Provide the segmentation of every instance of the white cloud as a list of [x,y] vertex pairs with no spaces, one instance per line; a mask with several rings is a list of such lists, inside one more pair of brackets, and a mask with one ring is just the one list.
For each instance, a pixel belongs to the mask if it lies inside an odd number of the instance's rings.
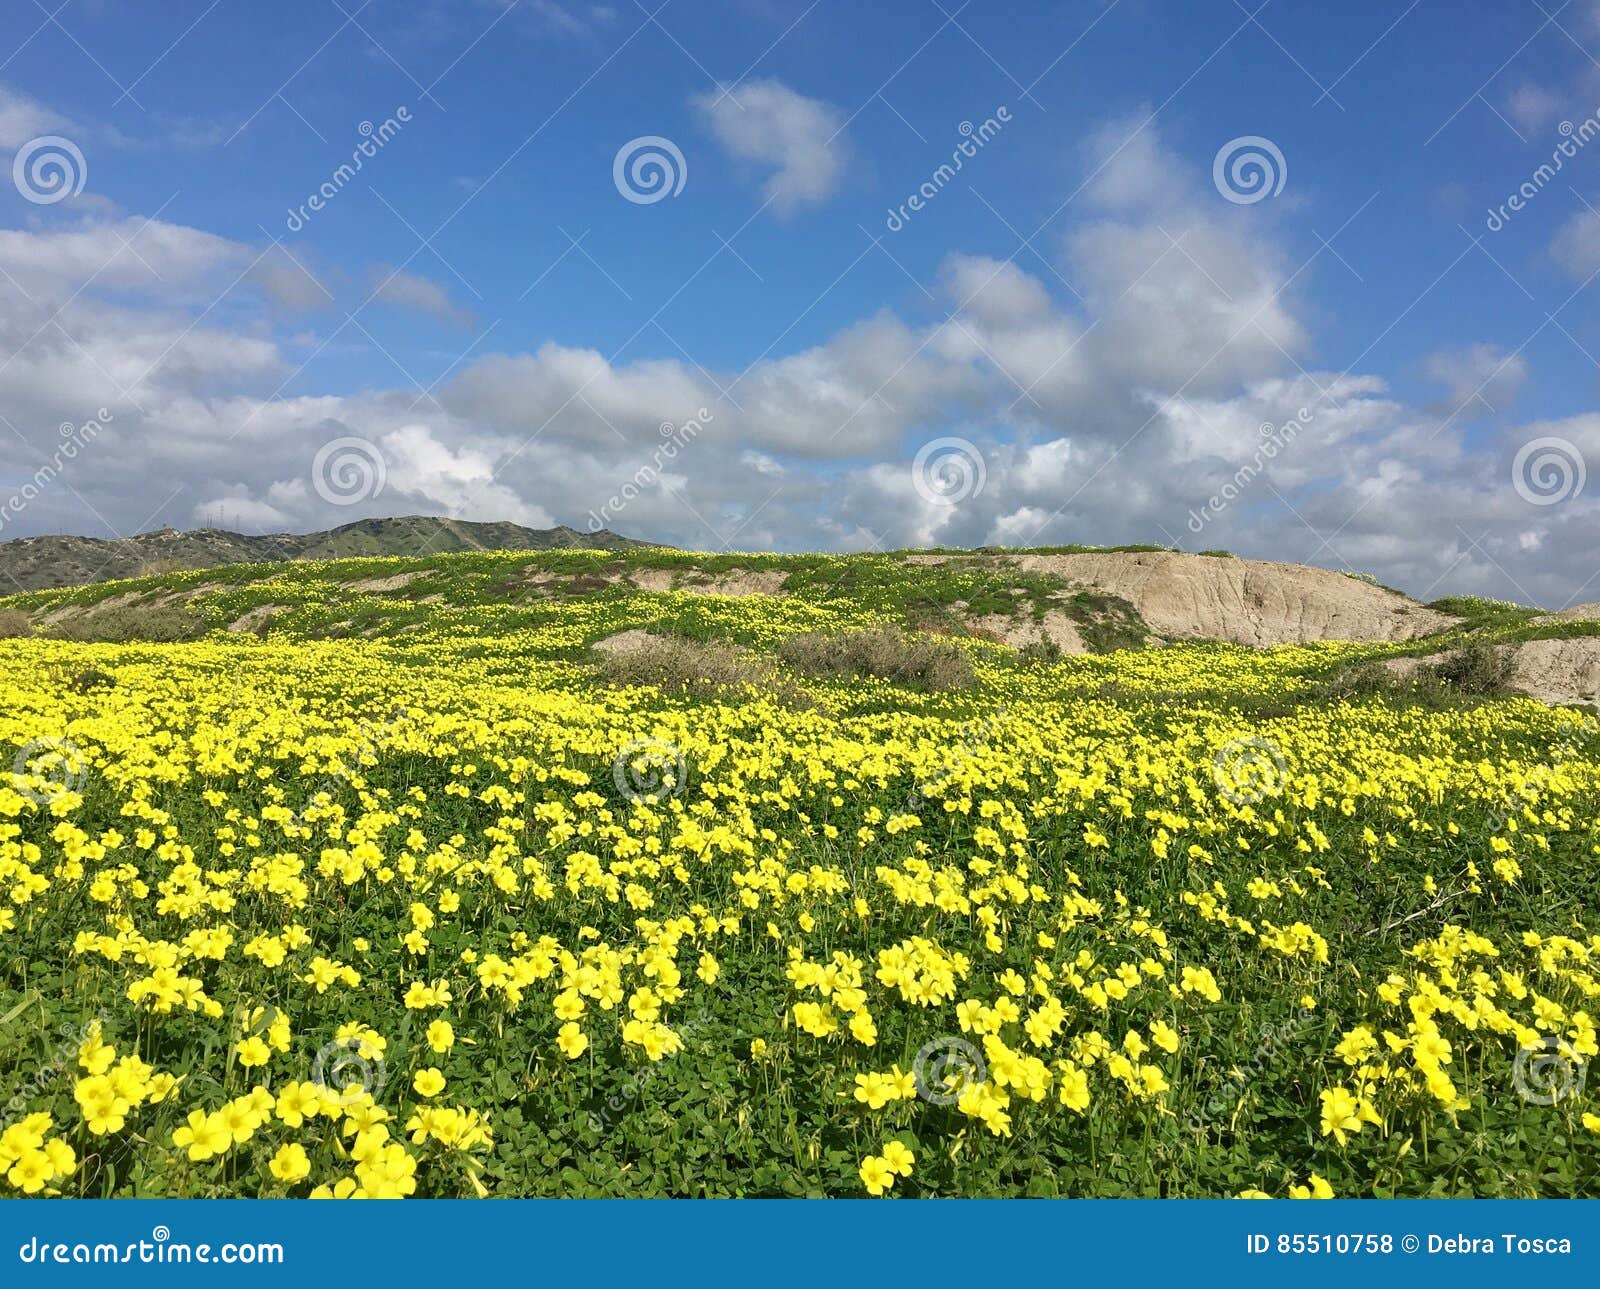
[[1488,343],[1477,343],[1463,349],[1435,351],[1427,356],[1424,366],[1427,376],[1445,388],[1448,402],[1447,414],[1468,417],[1507,410],[1529,375],[1529,365],[1524,357]]
[[0,149],[11,151],[40,135],[76,132],[78,128],[74,123],[35,100],[19,92],[0,84]]
[[1559,264],[1575,279],[1585,279],[1600,269],[1600,217],[1589,210],[1582,210],[1569,217],[1558,230],[1551,244],[1551,252]]
[[1514,90],[1507,101],[1507,110],[1514,123],[1525,132],[1532,133],[1546,129],[1561,117],[1567,105],[1568,96],[1543,85],[1527,83]]
[[530,10],[551,28],[567,34],[578,35],[588,34],[589,26],[567,8],[553,0],[529,0]]
[[776,79],[747,81],[731,88],[719,84],[716,91],[696,95],[691,101],[724,149],[737,159],[776,168],[765,183],[764,192],[778,214],[789,214],[803,206],[819,203],[831,195],[839,185],[848,156],[844,130],[846,114],[831,104],[799,94]]
[[785,474],[785,468],[779,461],[765,453],[751,449],[747,449],[740,454],[740,464],[747,466],[758,474],[771,477],[777,477]]
[[1147,103],[1128,116],[1108,123],[1089,134],[1084,151],[1088,174],[1085,181],[1085,194],[1091,202],[1109,211],[1136,211],[1145,216],[1181,205],[1192,198],[1192,186],[1188,176],[1161,144],[1158,132],[1149,124],[1153,112]]
[[89,219],[65,228],[46,231],[0,230],[0,267],[32,296],[68,296],[86,285],[100,289],[143,290],[168,299],[177,298],[198,283],[208,282],[220,269],[248,262],[248,247],[190,227],[129,217],[115,220]]
[[303,255],[298,257],[281,247],[274,247],[254,265],[250,276],[273,300],[287,308],[299,311],[326,308],[334,302],[333,292],[312,269]]
[[[60,442],[58,427],[108,407],[112,422],[62,478],[4,532],[103,531],[93,512],[128,532],[176,489],[171,515],[298,531],[376,514],[425,513],[581,526],[647,466],[647,485],[603,518],[621,532],[692,547],[871,549],[877,545],[1163,541],[1371,570],[1388,583],[1433,596],[1461,590],[1561,603],[1585,584],[1600,540],[1600,487],[1545,508],[1532,505],[1511,485],[1519,446],[1541,435],[1568,439],[1600,481],[1600,412],[1469,436],[1444,408],[1405,406],[1376,374],[1314,370],[1309,337],[1270,218],[1213,200],[1202,169],[1172,154],[1150,129],[1105,164],[1050,265],[952,253],[941,268],[936,322],[876,312],[801,350],[773,351],[743,371],[705,371],[677,357],[612,359],[576,343],[474,357],[421,403],[411,388],[273,396],[313,338],[283,336],[293,325],[263,302],[318,307],[294,266],[271,254],[232,294],[223,291],[256,257],[257,249],[185,227],[99,215],[51,229],[0,233],[0,278],[0,406],[19,434],[0,433],[0,501]],[[387,467],[385,491],[359,506],[333,507],[311,485],[311,462],[322,444],[351,435],[377,445]],[[910,464],[920,444],[951,434],[974,442],[985,460],[983,489],[955,507],[928,500],[914,486]],[[1528,370],[1499,348],[1477,345],[1432,354],[1424,368],[1453,399],[1479,386],[1503,413]],[[416,277],[388,302],[445,314],[457,308],[438,284]],[[664,458],[661,425],[697,419],[710,413],[698,435]],[[1187,518],[1243,476],[1235,498],[1195,535]],[[1092,149],[1089,170],[1110,156],[1126,131]]]
[[189,512],[191,523],[197,526],[253,533],[287,532],[292,530],[295,522],[293,512],[280,509],[266,501],[252,497],[242,488],[236,487],[221,492],[195,504]]
[[476,324],[471,311],[455,304],[446,288],[425,276],[377,264],[371,269],[370,280],[374,299],[393,306],[429,314],[452,326],[470,329]]
[[1050,320],[1056,308],[1043,282],[1029,274],[1013,262],[962,254],[952,254],[946,258],[942,270],[942,281],[948,293],[974,321],[988,327],[1012,330],[1039,325]]
[[458,513],[470,504],[479,513],[487,513],[533,527],[549,527],[554,523],[547,509],[528,502],[503,483],[496,481],[494,455],[470,443],[453,447],[439,440],[431,426],[411,423],[381,437],[379,445],[387,467],[387,487],[430,507],[442,507],[447,514]]

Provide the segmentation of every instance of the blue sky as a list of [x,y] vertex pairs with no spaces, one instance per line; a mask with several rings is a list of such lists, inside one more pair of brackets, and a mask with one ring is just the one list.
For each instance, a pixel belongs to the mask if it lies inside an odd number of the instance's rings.
[[[778,549],[1151,541],[1364,570],[1416,594],[1481,593],[1551,604],[1598,599],[1600,413],[1597,408],[1600,134],[1600,5],[1593,0],[1291,4],[1286,0],[1077,0],[1055,4],[738,0],[606,5],[498,0],[109,3],[13,3],[0,50],[0,150],[24,164],[0,196],[0,538],[63,530],[105,536],[209,522],[267,532],[410,511],[593,526],[697,548]],[[668,140],[680,187],[656,201],[629,200],[613,179],[618,152],[643,136]],[[1219,185],[1213,167],[1237,140],[1270,167],[1267,194]],[[66,140],[70,196],[28,187],[39,140]],[[104,410],[95,430],[64,460],[62,431]],[[389,138],[342,179],[367,125]],[[983,141],[944,179],[967,123]],[[331,180],[324,208],[290,215]],[[355,481],[323,477],[354,453]]]

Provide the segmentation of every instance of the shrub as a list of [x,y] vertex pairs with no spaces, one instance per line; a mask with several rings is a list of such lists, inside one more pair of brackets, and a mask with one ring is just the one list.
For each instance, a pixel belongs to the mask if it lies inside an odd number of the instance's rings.
[[1521,626],[1539,614],[1539,610],[1508,601],[1472,596],[1454,596],[1436,600],[1426,606],[1439,612],[1463,619],[1466,626],[1476,629],[1489,629]]
[[0,610],[0,639],[7,639],[29,637],[32,633],[31,621],[26,613],[16,609],[6,608]]
[[598,594],[612,590],[615,584],[611,579],[588,573],[581,573],[562,583],[558,584],[557,588],[561,593],[571,596],[582,596]]
[[1502,696],[1512,692],[1512,680],[1515,668],[1515,657],[1511,650],[1480,641],[1471,641],[1447,655],[1430,669],[1436,678],[1459,693],[1476,696]]
[[1435,710],[1457,707],[1463,700],[1511,695],[1514,657],[1510,650],[1474,640],[1433,662],[1420,663],[1414,669],[1400,675],[1375,659],[1340,667],[1307,692],[1312,701],[1323,702],[1346,700],[1378,699]]
[[803,674],[836,679],[878,678],[914,689],[933,690],[966,689],[977,683],[970,659],[956,648],[924,637],[911,636],[893,627],[836,634],[810,633],[789,637],[781,642],[777,651],[786,663]]
[[74,692],[82,695],[109,688],[115,687],[117,681],[113,675],[98,668],[87,668],[70,677],[67,683]]
[[1066,613],[1077,625],[1080,636],[1091,653],[1099,654],[1143,647],[1150,633],[1141,616],[1128,600],[1110,593],[1095,591],[1077,591],[1066,599],[1063,606]]
[[1336,670],[1311,691],[1311,696],[1317,701],[1332,701],[1392,696],[1400,687],[1400,678],[1380,661],[1369,660],[1342,667]]
[[58,639],[86,643],[178,642],[196,639],[208,632],[208,624],[196,613],[182,605],[147,606],[128,604],[111,609],[90,612],[55,623],[49,633]]
[[1042,638],[1026,645],[1017,651],[1018,664],[1026,667],[1047,666],[1058,662],[1065,656],[1059,644],[1054,639]]
[[737,645],[723,641],[701,641],[683,637],[651,635],[625,649],[603,654],[599,669],[606,680],[615,685],[654,686],[666,692],[706,696],[725,689],[752,686],[761,686],[792,706],[812,706],[809,697],[795,687],[775,681],[772,665]]

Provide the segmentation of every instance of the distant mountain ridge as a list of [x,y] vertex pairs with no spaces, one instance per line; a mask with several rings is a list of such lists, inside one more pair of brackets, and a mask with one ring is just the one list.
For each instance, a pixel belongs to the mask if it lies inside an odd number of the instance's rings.
[[652,545],[603,530],[588,534],[565,526],[537,530],[506,522],[473,522],[426,516],[363,519],[329,530],[308,533],[253,535],[212,528],[183,531],[168,528],[114,540],[63,535],[20,538],[0,543],[0,594],[83,585],[161,572],[208,568],[234,564],[386,556],[413,556],[475,550],[541,550],[575,548],[622,550]]

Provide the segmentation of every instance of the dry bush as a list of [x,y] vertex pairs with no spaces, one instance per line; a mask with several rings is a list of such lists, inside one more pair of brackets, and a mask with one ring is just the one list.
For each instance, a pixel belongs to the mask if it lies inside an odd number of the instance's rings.
[[1025,667],[1045,667],[1059,662],[1066,656],[1059,643],[1047,637],[1028,643],[1017,651],[1016,658],[1018,665]]
[[669,692],[705,693],[723,688],[762,683],[770,677],[770,670],[738,646],[719,641],[703,642],[677,637],[651,636],[628,649],[605,654],[600,666],[603,675],[613,684],[655,686]]
[[893,627],[836,634],[810,633],[789,637],[780,643],[778,651],[783,660],[802,674],[828,678],[845,679],[875,677],[914,689],[943,690],[970,688],[977,682],[970,659],[959,649],[928,638],[911,636]]
[[0,639],[24,638],[32,634],[31,621],[27,614],[19,610],[6,608],[0,610]]
[[1402,687],[1402,679],[1378,660],[1367,660],[1337,668],[1310,691],[1318,701],[1331,702],[1343,700],[1355,701],[1395,695]]
[[716,640],[706,641],[680,636],[639,635],[643,637],[624,649],[603,653],[598,669],[607,681],[616,685],[655,686],[668,693],[682,693],[699,697],[716,696],[726,690],[750,686],[794,709],[813,709],[820,706],[814,697],[798,686],[776,674],[772,663],[735,644]]
[[1514,651],[1482,641],[1470,641],[1441,660],[1432,668],[1433,676],[1459,693],[1482,697],[1503,696],[1511,693],[1516,664]]
[[190,609],[176,604],[153,608],[130,603],[100,612],[91,612],[55,623],[49,632],[54,638],[84,643],[176,642],[197,639],[208,631],[207,623]]
[[154,556],[140,560],[137,572],[132,576],[141,577],[163,576],[189,570],[190,566],[174,558],[163,556]]

